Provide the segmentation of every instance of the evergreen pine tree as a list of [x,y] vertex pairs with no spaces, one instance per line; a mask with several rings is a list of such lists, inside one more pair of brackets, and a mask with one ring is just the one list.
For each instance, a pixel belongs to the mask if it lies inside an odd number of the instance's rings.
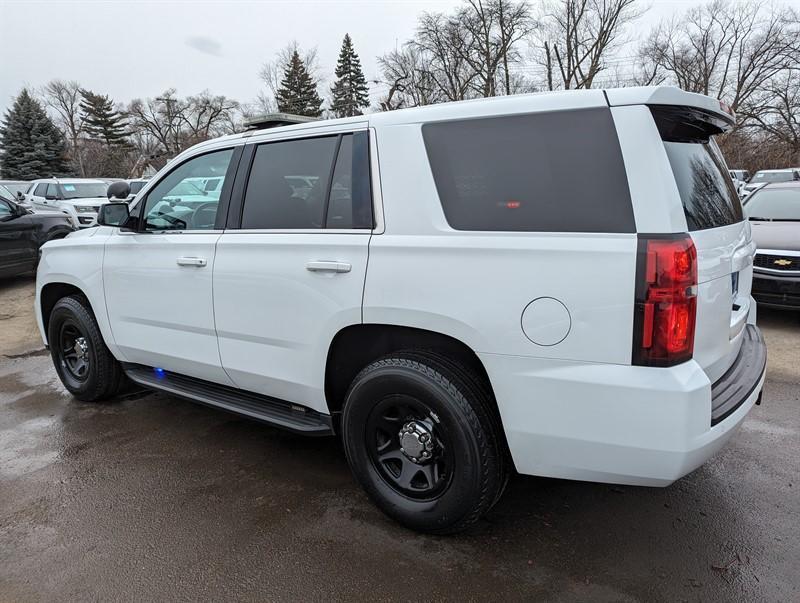
[[57,175],[69,175],[70,171],[66,159],[66,146],[64,137],[47,114],[42,105],[24,88],[5,115],[0,128],[0,173],[4,178],[11,179],[29,180]]
[[296,49],[284,70],[284,76],[280,88],[277,92],[276,99],[279,111],[303,116],[318,117],[322,114],[321,107],[323,101],[318,94],[316,83],[307,70]]
[[127,145],[124,118],[120,113],[114,109],[112,100],[107,96],[96,94],[88,90],[81,90],[82,99],[80,104],[80,108],[85,118],[84,125],[84,130],[89,137],[101,140],[108,146],[122,146]]
[[336,80],[331,89],[332,97],[331,110],[338,117],[348,117],[362,114],[362,108],[369,107],[368,87],[361,66],[359,56],[355,53],[350,35],[346,34],[343,41],[335,72]]

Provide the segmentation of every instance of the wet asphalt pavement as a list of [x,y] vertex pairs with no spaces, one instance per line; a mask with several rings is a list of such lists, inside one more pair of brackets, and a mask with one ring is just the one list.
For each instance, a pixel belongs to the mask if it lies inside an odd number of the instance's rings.
[[0,286],[0,440],[0,601],[187,600],[332,600],[800,601],[800,319],[791,314],[761,312],[760,321],[769,345],[768,377],[762,406],[755,408],[729,446],[703,467],[667,488],[654,490],[517,476],[490,515],[466,534],[443,538],[417,535],[395,525],[372,506],[353,481],[336,439],[307,439],[160,394],[138,394],[108,405],[79,404],[64,392],[39,341],[31,337],[29,307],[32,280],[18,280]]

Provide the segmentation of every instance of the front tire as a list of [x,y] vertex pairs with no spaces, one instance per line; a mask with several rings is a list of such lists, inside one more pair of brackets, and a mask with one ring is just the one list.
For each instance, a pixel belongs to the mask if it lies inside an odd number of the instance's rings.
[[114,397],[120,389],[123,379],[122,369],[105,344],[94,316],[86,299],[79,296],[69,296],[57,301],[51,313],[48,328],[48,339],[52,359],[57,373],[66,389],[78,400],[89,402],[96,402]]
[[394,354],[370,364],[356,376],[346,396],[342,418],[342,432],[346,456],[355,476],[370,497],[382,511],[405,526],[418,531],[437,534],[459,532],[475,522],[492,507],[505,484],[507,473],[504,449],[491,417],[487,393],[446,363],[438,361],[435,356],[411,352]]

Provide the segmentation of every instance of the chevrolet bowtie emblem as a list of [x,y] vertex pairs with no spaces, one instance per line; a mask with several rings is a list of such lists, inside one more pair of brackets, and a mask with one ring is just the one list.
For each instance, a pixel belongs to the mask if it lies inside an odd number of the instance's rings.
[[788,266],[792,264],[792,260],[782,259],[776,259],[778,260],[774,260],[773,264],[775,265],[782,266]]

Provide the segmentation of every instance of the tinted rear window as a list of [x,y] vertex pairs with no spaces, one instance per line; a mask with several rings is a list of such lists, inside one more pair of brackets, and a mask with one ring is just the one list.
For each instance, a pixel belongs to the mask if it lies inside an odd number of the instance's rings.
[[696,108],[670,105],[653,105],[650,109],[666,150],[680,195],[688,230],[693,231],[725,226],[742,221],[743,215],[741,204],[723,157],[712,137],[725,131],[731,124],[719,115]]
[[743,218],[741,203],[727,171],[719,149],[713,142],[699,143],[664,142],[665,147],[680,194],[688,229],[692,231],[720,227],[740,222]]
[[445,216],[451,227],[458,230],[551,232],[635,232],[635,225],[624,164],[610,111],[605,108],[577,110],[424,124],[422,131],[434,178]]

